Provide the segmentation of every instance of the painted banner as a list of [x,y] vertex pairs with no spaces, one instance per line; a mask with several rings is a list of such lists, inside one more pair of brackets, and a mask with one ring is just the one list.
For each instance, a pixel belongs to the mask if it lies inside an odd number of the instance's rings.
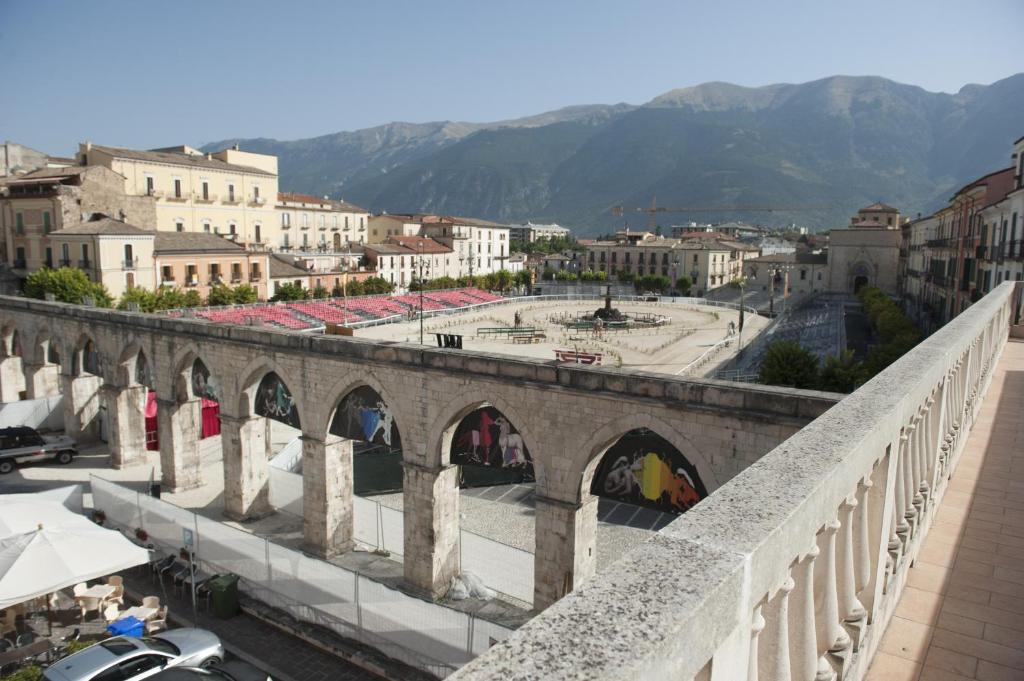
[[195,397],[207,399],[219,402],[219,390],[215,380],[211,377],[210,372],[202,360],[197,358],[193,363],[191,381],[192,379],[192,392]]
[[459,424],[453,437],[450,453],[451,463],[466,466],[482,467],[511,472],[517,474],[502,482],[515,482],[532,481],[534,477],[532,460],[521,436],[504,415],[496,409],[488,406],[477,409],[464,418]]
[[605,454],[595,474],[591,488],[592,494],[669,513],[679,514],[686,511],[708,495],[694,467],[671,443],[649,429],[636,429],[624,435]]
[[401,450],[400,435],[391,410],[378,393],[370,386],[361,386],[348,393],[338,406],[330,428],[331,433],[349,439],[363,441],[385,446],[390,450]]
[[262,416],[276,420],[297,429],[301,428],[298,410],[296,408],[291,394],[287,387],[277,374],[273,372],[268,372],[261,381],[257,390],[256,401],[256,414]]

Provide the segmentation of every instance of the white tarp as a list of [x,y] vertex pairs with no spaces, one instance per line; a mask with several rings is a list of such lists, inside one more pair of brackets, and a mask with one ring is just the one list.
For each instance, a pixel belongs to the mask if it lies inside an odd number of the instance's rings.
[[149,561],[149,552],[131,542],[117,531],[103,528],[67,509],[58,501],[24,499],[27,495],[2,495],[0,499],[0,608],[5,608],[77,583],[105,576]]

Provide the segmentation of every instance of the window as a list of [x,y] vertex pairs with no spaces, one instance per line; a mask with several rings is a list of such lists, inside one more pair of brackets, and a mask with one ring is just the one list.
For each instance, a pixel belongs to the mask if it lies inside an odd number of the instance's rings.
[[184,222],[180,220],[175,222],[175,227],[177,232],[184,232]]
[[[26,267],[25,259],[26,260],[25,248],[20,246],[16,248],[16,256],[15,258],[17,267]],[[67,247],[65,244],[65,248]]]
[[325,220],[324,215],[320,214],[319,216],[318,214],[318,226],[321,230],[325,228]]
[[229,234],[234,235],[236,234],[236,224],[234,223],[230,223],[229,226]]
[[302,216],[302,226],[304,229],[309,227],[309,214],[307,213],[303,213]]
[[254,226],[254,235],[256,243],[261,243],[261,224],[257,222]]
[[202,197],[205,201],[209,199],[209,185],[208,181],[203,180],[201,185],[201,189]]
[[308,234],[303,234],[302,237],[302,244],[303,248],[307,248],[308,246]]
[[163,282],[171,282],[174,280],[173,271],[172,267],[167,265],[163,265],[161,269],[161,276]]
[[182,194],[182,182],[180,178],[174,178],[174,196],[177,198],[181,198]]
[[229,202],[235,202],[235,185],[232,183],[228,183],[228,194]]
[[151,197],[155,191],[154,178],[151,176],[146,176],[145,180],[146,182],[146,194]]
[[124,252],[125,266],[127,267],[131,266],[134,262],[133,255],[133,248],[131,244],[124,244]]
[[801,270],[800,273],[800,279],[802,280],[806,280],[807,276],[807,271],[805,270]]
[[15,216],[16,220],[16,230],[17,234],[24,234],[24,221],[22,213],[18,212]]
[[281,228],[290,228],[290,213],[284,212],[281,216]]
[[211,232],[211,225],[209,221],[205,221],[204,220],[203,225],[204,232],[208,233]]
[[349,229],[349,216],[345,216],[344,219],[344,229],[347,230]]
[[44,263],[46,267],[52,268],[53,266],[52,251],[52,247],[47,247],[46,250],[45,260]]
[[88,244],[82,244],[81,250],[82,256],[82,260],[86,263],[88,263],[89,257],[89,253]]
[[253,194],[254,198],[258,203],[260,196],[260,190],[259,185],[254,185],[253,190]]
[[134,272],[127,272],[126,275],[126,287],[129,289],[133,289],[135,286]]
[[288,233],[283,235],[282,245],[285,249],[290,247],[289,241],[289,237]]
[[333,214],[332,219],[332,228],[337,230],[338,226],[338,216]]
[[[69,244],[66,243],[61,245],[62,253],[62,264],[67,265],[70,263]],[[24,249],[18,248],[21,253],[21,257],[23,260],[24,253]]]
[[49,211],[43,211],[43,226],[44,234],[48,234],[51,230],[51,217]]

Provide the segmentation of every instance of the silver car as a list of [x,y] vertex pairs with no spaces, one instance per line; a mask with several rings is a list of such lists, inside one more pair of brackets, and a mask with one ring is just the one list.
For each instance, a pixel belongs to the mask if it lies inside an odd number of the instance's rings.
[[77,454],[77,444],[73,439],[65,435],[40,435],[35,429],[25,426],[18,426],[0,429],[0,475],[12,472],[18,464],[53,459],[62,464],[69,464]]
[[224,657],[224,649],[216,634],[200,629],[184,628],[165,631],[151,637],[140,638],[121,636],[107,639],[58,661],[44,671],[44,678],[50,681],[133,681],[150,678],[166,668],[174,666],[205,666],[221,662]]

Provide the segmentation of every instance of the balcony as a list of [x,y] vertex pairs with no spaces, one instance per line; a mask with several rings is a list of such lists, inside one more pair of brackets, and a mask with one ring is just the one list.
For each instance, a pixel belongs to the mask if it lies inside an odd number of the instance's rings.
[[28,266],[25,259],[19,259],[15,258],[13,262],[13,267],[17,269],[24,269]]
[[122,269],[125,271],[133,271],[137,269],[139,260],[137,257],[132,259],[126,259],[122,261]]
[[168,278],[164,278],[160,281],[162,286],[172,287],[172,288],[176,286],[176,281],[173,276]]
[[146,196],[152,197],[156,199],[164,198],[165,194],[164,190],[154,189],[150,189],[146,191]]
[[222,203],[236,205],[234,204],[239,204],[242,202],[241,197],[235,194],[230,193],[222,199]]
[[257,282],[261,281],[261,274],[258,272],[254,272],[250,274],[249,281],[254,283]]
[[[70,267],[71,265],[71,261],[72,260],[64,258],[66,259],[60,259],[59,262],[60,267]],[[25,261],[20,261],[23,262]]]
[[218,197],[216,194],[208,193],[204,196],[201,192],[197,192],[194,196],[194,200],[198,203],[212,203],[216,201]]
[[[954,678],[1019,679],[1024,666],[1020,558],[1022,546],[1020,512],[1024,498],[1024,343],[1007,339],[1018,287],[1005,282],[874,378],[646,541],[507,639],[457,671],[457,677],[475,681],[499,681],[512,669],[524,677],[551,681],[671,678],[687,681],[761,679],[868,681]],[[686,589],[665,589],[666,575]]]
[[242,281],[242,277],[241,272],[233,272],[230,280],[232,284],[237,284]]
[[93,261],[86,259],[80,259],[78,262],[78,267],[81,269],[92,269]]
[[266,200],[264,197],[254,196],[250,196],[248,202],[252,205],[258,206],[262,206],[266,204]]
[[177,194],[173,193],[168,193],[165,197],[167,201],[180,202],[187,202],[190,198],[188,194],[184,192]]
[[197,274],[191,274],[187,276],[185,284],[186,287],[197,287],[199,284],[199,279]]

